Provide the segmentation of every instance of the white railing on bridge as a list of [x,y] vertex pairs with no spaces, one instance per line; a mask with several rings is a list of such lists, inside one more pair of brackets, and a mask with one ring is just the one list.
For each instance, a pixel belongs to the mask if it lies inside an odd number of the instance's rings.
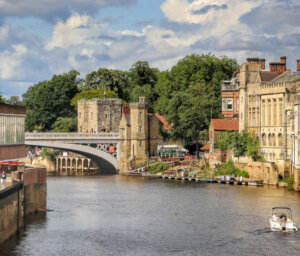
[[25,139],[29,139],[27,140],[34,139],[65,139],[69,138],[74,139],[107,139],[105,138],[113,139],[117,139],[120,137],[119,133],[103,133],[105,132],[99,133],[48,133],[38,132],[36,133],[25,133]]

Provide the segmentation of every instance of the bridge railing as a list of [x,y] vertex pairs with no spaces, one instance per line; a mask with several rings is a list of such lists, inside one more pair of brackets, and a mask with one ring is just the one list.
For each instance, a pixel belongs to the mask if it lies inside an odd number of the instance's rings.
[[61,139],[68,138],[119,138],[121,134],[117,133],[45,133],[39,132],[41,133],[25,133],[25,139],[58,139],[63,138]]

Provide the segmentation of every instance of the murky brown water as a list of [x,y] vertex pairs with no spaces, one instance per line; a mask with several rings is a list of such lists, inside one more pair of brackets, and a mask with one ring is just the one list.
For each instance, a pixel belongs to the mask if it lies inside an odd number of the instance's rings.
[[12,239],[0,249],[0,255],[123,255],[133,256],[166,255],[271,255],[300,255],[300,232],[288,234],[270,232],[268,220],[272,206],[288,206],[292,208],[295,220],[300,227],[300,194],[267,186],[262,188],[213,184],[200,184],[176,181],[152,180],[136,177],[109,176],[111,177],[48,177],[48,209],[54,210],[30,220],[24,232],[17,238]]

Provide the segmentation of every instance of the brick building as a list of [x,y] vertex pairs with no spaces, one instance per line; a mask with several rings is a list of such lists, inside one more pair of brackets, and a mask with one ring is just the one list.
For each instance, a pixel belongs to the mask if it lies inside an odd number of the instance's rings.
[[24,143],[25,139],[25,126],[26,108],[22,106],[15,106],[4,104],[0,104],[0,161],[15,160],[21,158],[26,157],[26,148]]
[[223,81],[222,84],[221,94],[222,96],[222,115],[223,113],[225,119],[238,119],[239,115],[239,72],[235,72],[231,80],[229,81]]
[[212,119],[209,128],[209,137],[210,153],[212,153],[212,151],[214,148],[215,143],[217,143],[219,139],[219,137],[221,133],[225,133],[227,131],[239,131],[239,120],[235,119],[230,120],[226,119]]

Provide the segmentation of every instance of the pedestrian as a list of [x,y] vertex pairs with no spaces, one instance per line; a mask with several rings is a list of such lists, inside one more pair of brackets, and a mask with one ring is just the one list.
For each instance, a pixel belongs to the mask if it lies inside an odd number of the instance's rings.
[[4,188],[5,188],[6,174],[6,173],[3,169],[1,176],[1,187]]

